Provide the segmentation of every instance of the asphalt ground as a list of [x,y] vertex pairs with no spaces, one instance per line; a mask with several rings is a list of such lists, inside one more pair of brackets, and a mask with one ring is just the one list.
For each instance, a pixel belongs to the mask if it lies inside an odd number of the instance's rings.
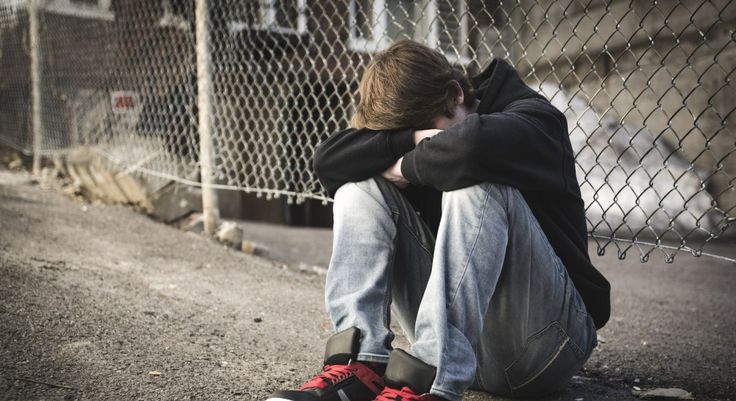
[[[275,389],[297,386],[320,368],[324,342],[332,331],[323,306],[323,270],[329,260],[330,230],[288,228],[250,223],[245,224],[245,237],[268,246],[271,260],[246,255],[204,237],[155,222],[128,207],[81,203],[62,195],[56,183],[36,183],[23,172],[0,171],[0,400],[262,400]],[[671,265],[654,256],[644,265],[634,258],[621,261],[611,252],[604,256],[593,256],[594,262],[613,284],[613,313],[610,323],[598,333],[603,340],[582,372],[561,393],[547,400],[633,400],[632,388],[678,387],[693,393],[700,400],[733,399],[736,392],[735,310],[736,264],[714,258],[679,255]],[[728,255],[736,243],[715,243],[710,251]],[[468,393],[468,400],[498,399],[481,393]]]

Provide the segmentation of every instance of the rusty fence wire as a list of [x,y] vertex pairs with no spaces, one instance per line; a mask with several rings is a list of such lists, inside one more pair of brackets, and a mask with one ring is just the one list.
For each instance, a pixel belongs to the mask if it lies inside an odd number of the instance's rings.
[[[471,75],[483,69],[493,58],[506,58],[519,70],[526,82],[549,98],[567,116],[590,232],[600,254],[611,244],[621,258],[634,251],[645,262],[656,249],[669,261],[683,249],[699,257],[709,242],[725,234],[736,217],[736,136],[733,74],[736,67],[736,5],[728,0],[692,1],[487,0],[196,0],[206,5],[211,99],[204,120],[199,120],[195,0],[5,0],[0,0],[0,141],[27,154],[51,154],[92,145],[112,163],[150,178],[201,185],[199,121],[211,122],[214,161],[211,180],[217,188],[243,191],[300,202],[308,198],[330,202],[310,168],[315,147],[330,133],[348,126],[354,107],[360,73],[373,54],[399,39],[413,39],[437,49]],[[33,126],[32,55],[39,59],[40,127]],[[32,44],[32,18],[38,18],[38,46]],[[42,133],[40,142],[33,139],[36,128]]]

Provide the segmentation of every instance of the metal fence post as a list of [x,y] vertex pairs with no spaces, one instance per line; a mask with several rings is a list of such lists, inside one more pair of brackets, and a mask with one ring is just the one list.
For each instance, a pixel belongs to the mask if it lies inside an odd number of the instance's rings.
[[208,27],[209,23],[208,0],[196,0],[195,10],[196,28],[196,47],[198,114],[198,127],[200,143],[200,166],[202,190],[202,199],[204,222],[204,230],[206,234],[213,235],[218,225],[219,215],[217,196],[215,190],[212,186],[214,179],[214,153],[212,137],[212,95],[211,66]]
[[41,151],[43,136],[43,131],[41,113],[42,113],[41,90],[41,60],[40,37],[39,10],[39,0],[27,0],[29,18],[30,55],[31,95],[31,111],[32,143],[33,161],[32,172],[37,175],[40,174],[41,166]]

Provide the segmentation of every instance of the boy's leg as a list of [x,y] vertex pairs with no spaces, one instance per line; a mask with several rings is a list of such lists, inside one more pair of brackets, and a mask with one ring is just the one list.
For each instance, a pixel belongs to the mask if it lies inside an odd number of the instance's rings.
[[[433,236],[406,199],[395,186],[381,177],[361,182],[346,184],[337,191],[334,204],[334,228],[333,251],[326,282],[326,304],[337,333],[329,338],[325,348],[324,369],[296,390],[282,390],[274,392],[267,401],[372,401],[384,387],[379,363],[387,361],[393,335],[389,328],[389,310],[393,281],[391,277],[398,270],[412,271],[407,277],[426,284],[431,267]],[[420,287],[412,287],[412,298],[407,298],[415,316],[424,287],[423,283]],[[400,295],[407,296],[406,290]]]
[[[427,281],[430,275],[434,242],[433,235],[406,199],[394,185],[380,177],[356,183],[349,183],[342,186],[335,195],[333,208],[334,212],[333,251],[326,279],[326,306],[336,332],[353,327],[360,329],[362,336],[357,360],[386,363],[394,336],[389,327],[390,317],[391,293],[395,294],[394,303],[399,306],[398,310],[408,310],[410,315],[415,316]],[[414,319],[401,319],[407,314],[401,314],[397,317],[404,328],[411,332],[414,324]]]
[[[412,349],[415,355],[438,368],[432,392],[448,399],[456,399],[473,381],[476,388],[502,394],[531,395],[547,392],[562,384],[580,368],[594,346],[596,330],[570,280],[520,193],[516,189],[494,184],[485,184],[445,193],[437,253],[434,257],[435,268],[426,299],[422,298],[430,276],[433,241],[428,229],[393,184],[379,178],[344,186],[335,198],[335,246],[327,284],[327,305],[337,331],[356,326],[364,332],[360,360],[385,361],[393,335],[388,328],[389,314],[387,293],[392,293],[400,322],[410,338],[415,337],[414,322],[421,304],[422,311],[416,325],[418,341]],[[454,294],[445,304],[437,293]]]
[[595,344],[595,329],[564,267],[554,252],[531,211],[518,190],[498,184],[485,183],[444,194],[442,218],[437,238],[431,273],[417,316],[415,329],[416,339],[412,347],[413,356],[438,369],[430,393],[451,400],[459,400],[465,390],[475,383],[475,387],[494,393],[518,395],[539,395],[558,389],[582,366]]

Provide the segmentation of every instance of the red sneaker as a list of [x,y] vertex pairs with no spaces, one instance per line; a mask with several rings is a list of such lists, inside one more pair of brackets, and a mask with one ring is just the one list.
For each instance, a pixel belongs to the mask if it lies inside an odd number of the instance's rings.
[[427,364],[402,350],[398,349],[391,353],[384,377],[385,386],[382,392],[376,397],[374,401],[444,401],[444,399],[431,394],[429,392],[436,376],[436,368]]
[[374,401],[442,401],[442,399],[433,395],[428,393],[420,394],[416,394],[410,387],[404,386],[401,390],[388,387],[384,387],[383,391],[376,397]]
[[302,385],[299,390],[290,390],[276,391],[266,401],[373,401],[384,388],[384,381],[376,372],[364,363],[354,361],[358,348],[360,333],[358,329],[349,329],[331,337],[327,342],[323,371],[312,378]]

